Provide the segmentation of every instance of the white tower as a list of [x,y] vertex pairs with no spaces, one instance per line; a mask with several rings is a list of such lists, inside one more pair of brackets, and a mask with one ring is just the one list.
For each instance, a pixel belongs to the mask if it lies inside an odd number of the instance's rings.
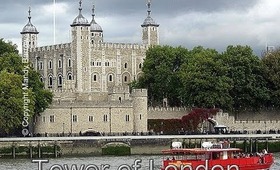
[[90,25],[88,21],[82,14],[82,1],[80,0],[79,4],[80,4],[78,17],[76,17],[71,25],[72,29],[72,36],[71,51],[74,61],[73,65],[76,77],[73,78],[76,80],[76,88],[78,92],[85,92],[90,91],[90,83],[91,83],[89,71],[90,69],[90,49],[90,36],[89,38],[90,32]]
[[148,0],[148,5],[147,3],[148,8],[147,13],[148,11],[148,15],[147,18],[146,18],[141,26],[142,26],[142,38],[143,44],[152,45],[159,45],[159,29],[158,31],[159,24],[158,24],[152,19],[151,14],[151,0]]
[[32,48],[38,47],[37,46],[38,35],[39,33],[36,28],[31,22],[31,9],[29,6],[29,12],[28,10],[29,15],[28,18],[28,22],[24,27],[21,33],[22,35],[22,57],[28,61],[29,61],[29,55],[28,57],[29,51]]

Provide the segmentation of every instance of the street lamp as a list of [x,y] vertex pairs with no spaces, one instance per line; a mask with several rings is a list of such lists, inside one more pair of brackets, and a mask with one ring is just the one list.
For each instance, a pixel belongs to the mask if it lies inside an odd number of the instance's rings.
[[111,106],[109,106],[109,132],[111,136],[112,129],[111,125],[112,127],[111,122],[112,124],[111,117],[112,119],[111,112]]
[[71,123],[70,121],[71,125],[70,123],[71,127],[71,135],[72,137],[73,129],[73,120],[72,107],[70,107],[70,115],[71,115],[70,119]]

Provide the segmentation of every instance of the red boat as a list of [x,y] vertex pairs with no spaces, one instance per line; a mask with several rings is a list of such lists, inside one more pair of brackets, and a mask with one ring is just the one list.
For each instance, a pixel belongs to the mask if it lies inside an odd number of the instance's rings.
[[195,148],[189,149],[191,148],[186,149],[179,147],[166,150],[163,150],[164,156],[163,165],[161,169],[164,170],[268,170],[272,165],[274,161],[272,153],[268,153],[264,149],[262,153],[246,154],[242,153],[241,149],[237,148],[230,148],[229,143],[225,143],[213,144],[209,142],[202,143],[203,148]]

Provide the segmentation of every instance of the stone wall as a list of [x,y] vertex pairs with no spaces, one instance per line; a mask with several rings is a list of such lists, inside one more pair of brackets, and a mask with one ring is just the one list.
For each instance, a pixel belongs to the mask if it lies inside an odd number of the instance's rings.
[[182,117],[183,116],[187,114],[191,111],[191,109],[183,107],[152,107],[148,107],[148,119],[181,119]]
[[255,120],[253,115],[252,112],[247,113],[245,114],[251,115],[250,119],[249,120],[249,116],[247,120],[241,120],[235,119],[235,117],[221,111],[217,113],[217,114],[214,118],[219,124],[227,126],[229,131],[242,131],[240,132],[246,131],[250,133],[256,133],[257,130],[261,130],[263,132],[267,132],[270,130],[274,130],[276,131],[280,129],[279,122],[280,124],[280,119],[270,119],[270,121],[266,112],[260,112],[260,114],[259,116],[263,119]]

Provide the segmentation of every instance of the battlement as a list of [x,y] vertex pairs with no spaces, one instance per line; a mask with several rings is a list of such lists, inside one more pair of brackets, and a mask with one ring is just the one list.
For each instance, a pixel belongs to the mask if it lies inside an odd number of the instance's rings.
[[113,87],[108,89],[108,93],[110,94],[121,93],[129,93],[129,87],[127,86],[120,86],[118,87]]
[[64,44],[55,44],[57,45],[44,46],[31,49],[31,52],[35,52],[48,51],[54,51],[62,49],[66,49],[71,48],[71,43],[66,43]]
[[117,49],[148,49],[149,47],[149,45],[140,44],[132,43],[115,43],[103,42],[105,43],[93,44],[94,49],[95,48],[100,48],[100,47],[104,48]]
[[191,111],[191,109],[186,107],[148,107],[148,111],[168,111],[172,112],[185,111]]
[[90,108],[94,108],[105,107],[103,108],[112,107],[132,107],[132,102],[127,100],[128,101],[122,101],[121,103],[118,101],[89,101],[71,100],[64,100],[56,99],[58,100],[54,100],[51,106],[51,108],[72,108],[70,107],[77,108],[85,108],[85,107]]
[[133,89],[131,93],[131,96],[134,97],[147,97],[148,95],[148,90],[146,89]]

